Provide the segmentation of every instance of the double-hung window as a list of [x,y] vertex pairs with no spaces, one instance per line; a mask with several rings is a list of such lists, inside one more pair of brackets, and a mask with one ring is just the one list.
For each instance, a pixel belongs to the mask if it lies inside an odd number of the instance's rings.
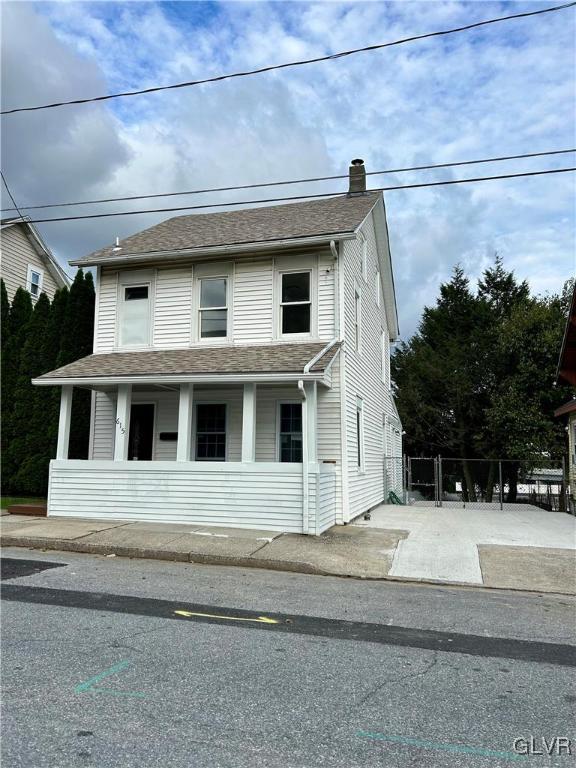
[[282,335],[301,334],[311,334],[311,271],[301,271],[299,272],[281,272],[280,323]]
[[42,281],[43,275],[42,271],[28,265],[27,288],[33,299],[38,298],[42,289]]
[[199,320],[200,338],[225,338],[228,334],[228,321],[227,278],[222,277],[201,278],[200,285]]
[[226,461],[226,404],[208,404],[198,403],[196,409],[196,461]]
[[150,284],[137,284],[133,285],[121,285],[119,336],[119,343],[121,347],[132,346],[148,346],[150,342]]
[[281,403],[279,407],[279,456],[280,462],[302,462],[302,403]]

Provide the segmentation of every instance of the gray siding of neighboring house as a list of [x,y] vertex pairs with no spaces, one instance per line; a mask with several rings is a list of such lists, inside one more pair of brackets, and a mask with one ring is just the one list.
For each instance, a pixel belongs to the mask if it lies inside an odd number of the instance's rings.
[[28,289],[27,278],[29,265],[35,269],[41,271],[43,276],[42,289],[51,301],[59,286],[48,270],[45,263],[38,254],[26,236],[21,225],[16,224],[2,229],[1,234],[1,249],[2,253],[1,276],[5,283],[9,300],[12,301],[18,287]]

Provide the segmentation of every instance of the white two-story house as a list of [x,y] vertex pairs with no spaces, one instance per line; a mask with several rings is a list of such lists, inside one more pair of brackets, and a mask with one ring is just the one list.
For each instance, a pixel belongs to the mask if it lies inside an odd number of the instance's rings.
[[[62,393],[57,455],[50,468],[48,515],[221,525],[310,534],[318,534],[337,523],[345,523],[383,501],[395,479],[386,469],[385,456],[401,456],[401,429],[390,388],[389,345],[398,335],[394,288],[383,199],[380,193],[367,192],[363,161],[352,162],[349,194],[289,204],[172,218],[70,264],[97,269],[97,298],[93,355],[38,377],[34,384],[60,386]],[[73,387],[87,388],[93,392],[89,460],[67,459]]]

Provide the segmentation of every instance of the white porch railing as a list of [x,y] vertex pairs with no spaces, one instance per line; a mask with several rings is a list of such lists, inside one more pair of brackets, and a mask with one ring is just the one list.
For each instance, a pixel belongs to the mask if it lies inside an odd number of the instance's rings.
[[[57,516],[181,523],[216,526],[226,526],[299,533],[303,532],[302,464],[272,463],[162,462],[53,460],[50,465],[50,481],[48,497],[48,515]],[[309,480],[308,527],[311,534],[320,533],[335,523],[335,474],[330,469],[319,471],[318,465],[310,465]]]

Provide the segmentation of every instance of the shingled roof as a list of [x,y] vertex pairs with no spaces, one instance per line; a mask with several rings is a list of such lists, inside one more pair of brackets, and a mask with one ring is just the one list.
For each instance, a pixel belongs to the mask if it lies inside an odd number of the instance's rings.
[[[40,376],[34,381],[41,383],[46,380],[111,378],[140,376],[148,378],[153,377],[229,374],[303,373],[305,366],[327,346],[325,342],[318,343],[278,344],[264,345],[208,347],[158,351],[152,350],[91,355]],[[311,368],[312,373],[322,373],[337,353],[340,345],[335,343]]]
[[225,212],[179,216],[168,219],[152,227],[121,240],[119,251],[112,244],[80,259],[70,261],[71,265],[86,266],[97,263],[105,263],[107,259],[169,251],[187,250],[255,243],[275,242],[281,240],[324,236],[328,239],[340,235],[355,232],[379,198],[379,192],[348,196],[347,195],[274,206],[241,209]]

